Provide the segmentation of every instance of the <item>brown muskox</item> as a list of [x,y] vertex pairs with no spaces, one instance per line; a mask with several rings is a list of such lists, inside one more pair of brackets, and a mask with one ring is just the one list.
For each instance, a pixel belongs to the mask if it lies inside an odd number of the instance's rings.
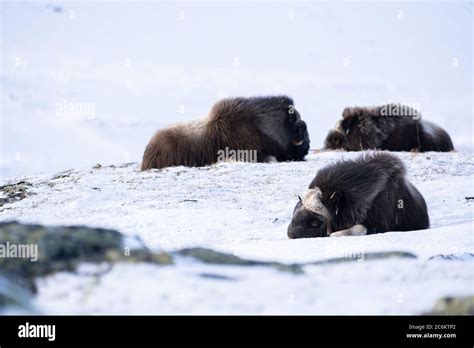
[[[229,154],[242,154],[255,153],[253,160],[257,162],[303,160],[309,150],[309,137],[305,122],[301,120],[300,114],[294,107],[293,100],[286,96],[267,96],[269,97],[231,98],[220,100],[213,106],[205,119],[187,123],[178,124],[159,131],[152,137],[144,152],[141,169],[160,168],[183,165],[188,166],[205,166],[227,158]],[[243,160],[238,156],[233,156],[233,160]],[[253,156],[246,156],[247,160]]]
[[426,203],[422,195],[406,178],[406,171],[402,161],[395,156],[387,153],[368,153],[354,160],[341,161],[319,170],[316,176],[309,186],[309,190],[305,197],[298,202],[294,210],[292,220],[288,228],[288,238],[295,238],[358,235],[381,233],[389,231],[404,231],[425,229],[429,228],[429,220]]
[[330,131],[325,140],[325,149],[343,149],[347,151],[359,151],[367,149],[377,149],[393,151],[416,151],[420,152],[431,151],[445,152],[454,150],[453,144],[447,132],[435,124],[422,120],[420,114],[416,109],[400,104],[388,104],[383,106],[371,107],[354,107],[344,109],[342,117],[334,129]]

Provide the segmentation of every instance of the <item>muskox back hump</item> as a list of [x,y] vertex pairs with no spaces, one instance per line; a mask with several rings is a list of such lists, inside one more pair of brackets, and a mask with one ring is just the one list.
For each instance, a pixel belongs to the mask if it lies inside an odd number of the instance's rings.
[[405,177],[399,177],[394,180],[389,180],[384,190],[375,198],[367,215],[366,226],[370,234],[388,231],[403,231],[420,230],[429,228],[429,219],[426,202],[420,192]]
[[404,119],[403,120],[399,117],[391,117],[395,119],[394,120],[393,124],[395,124],[392,131],[388,134],[386,138],[382,143],[380,149],[384,150],[393,151],[410,151],[414,149],[418,148],[419,140],[417,129],[417,121]]
[[418,190],[412,183],[405,179],[404,185],[401,184],[399,205],[403,216],[403,222],[399,226],[399,231],[404,231],[416,229],[427,229],[430,225],[426,202],[421,194]]
[[425,229],[429,228],[429,220],[426,202],[421,194],[412,183],[408,180],[405,166],[401,159],[388,153],[380,153],[371,158],[372,166],[376,167],[388,174],[384,188],[374,199],[367,215],[367,226],[370,231],[373,226],[372,233],[377,233],[380,228],[383,232],[388,230],[395,231],[405,231]]

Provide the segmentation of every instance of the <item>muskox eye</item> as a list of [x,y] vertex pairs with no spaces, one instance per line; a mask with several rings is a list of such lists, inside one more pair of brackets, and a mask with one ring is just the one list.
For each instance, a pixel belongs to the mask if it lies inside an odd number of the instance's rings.
[[318,220],[314,220],[311,222],[311,226],[314,227],[319,227],[320,223],[320,221]]

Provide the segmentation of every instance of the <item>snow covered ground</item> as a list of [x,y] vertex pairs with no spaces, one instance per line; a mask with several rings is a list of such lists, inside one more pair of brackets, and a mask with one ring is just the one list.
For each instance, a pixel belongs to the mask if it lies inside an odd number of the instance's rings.
[[[251,259],[292,263],[309,262],[339,257],[354,257],[360,261],[333,265],[304,266],[305,274],[297,275],[261,267],[210,266],[194,262],[180,262],[176,266],[162,267],[147,265],[135,266],[125,265],[117,267],[98,282],[95,278],[66,274],[53,275],[40,282],[37,304],[43,311],[57,313],[373,313],[419,313],[429,310],[440,296],[474,295],[473,187],[474,155],[459,153],[397,153],[406,163],[410,179],[427,200],[432,229],[422,231],[385,233],[373,236],[288,240],[286,232],[298,194],[303,194],[318,169],[338,159],[356,157],[358,153],[326,152],[310,155],[306,162],[260,164],[224,163],[202,168],[177,167],[140,173],[137,163],[121,166],[72,170],[56,176],[34,175],[16,178],[32,183],[31,195],[21,201],[0,207],[0,220],[18,219],[23,222],[59,225],[84,224],[90,226],[114,228],[128,235],[138,235],[149,247],[170,251],[185,247],[206,247]],[[413,253],[418,259],[363,260],[365,254],[379,251],[404,251]],[[202,277],[203,273],[215,276]]]
[[295,3],[290,1],[183,2],[147,1],[0,1],[0,9],[1,22],[0,77],[1,111],[0,176],[58,171],[101,163],[106,164],[140,161],[145,145],[155,130],[171,123],[204,117],[218,98],[283,93],[292,96],[299,111],[308,125],[313,148],[320,148],[327,133],[346,106],[404,102],[421,110],[423,117],[440,125],[452,135],[456,149],[473,151],[472,28],[472,1],[439,2],[309,1]]
[[[474,170],[472,63],[472,2],[297,2],[218,2],[104,1],[0,1],[0,184],[28,180],[32,194],[20,201],[0,207],[0,219],[59,225],[83,224],[113,228],[130,235],[139,235],[149,247],[168,251],[200,245],[247,258],[292,263],[354,256],[362,261],[304,267],[303,276],[261,267],[214,266],[183,260],[173,267],[122,264],[100,278],[61,273],[40,280],[35,304],[41,313],[222,313],[391,314],[398,313],[417,314],[429,310],[440,296],[474,295],[473,236]],[[425,119],[438,123],[451,134],[457,153],[397,153],[407,165],[409,177],[428,201],[431,230],[358,237],[288,240],[285,233],[298,195],[303,193],[318,169],[340,158],[353,158],[355,153],[327,152],[311,154],[306,162],[265,164],[225,163],[202,168],[169,168],[161,171],[139,172],[137,164],[151,135],[162,126],[203,116],[217,99],[228,96],[277,94],[290,94],[308,126],[313,149],[321,148],[325,136],[346,106],[404,102],[420,109]],[[418,259],[362,260],[365,253],[391,250],[412,252]],[[53,178],[53,173],[73,169]]]

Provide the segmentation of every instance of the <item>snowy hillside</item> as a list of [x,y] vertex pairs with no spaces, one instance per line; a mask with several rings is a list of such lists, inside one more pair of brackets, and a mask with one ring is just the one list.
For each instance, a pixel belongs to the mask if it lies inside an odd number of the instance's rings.
[[[303,265],[301,275],[263,266],[209,264],[178,256],[174,265],[163,266],[147,263],[120,263],[99,277],[93,273],[104,265],[80,264],[81,272],[62,272],[39,277],[33,305],[37,313],[169,313],[417,314],[429,311],[440,297],[474,295],[474,159],[472,77],[473,1],[423,2],[238,1],[229,3],[195,1],[183,2],[149,1],[0,1],[0,222],[13,220],[48,225],[82,225],[114,229],[128,236],[138,236],[152,250],[170,252],[189,247],[204,247],[246,259]],[[457,153],[396,153],[407,165],[409,178],[427,200],[431,224],[430,230],[356,237],[288,240],[286,232],[294,206],[320,168],[342,158],[354,158],[358,153],[313,152],[304,163],[223,163],[201,168],[178,167],[140,172],[138,163],[153,132],[171,123],[191,120],[204,116],[219,98],[250,95],[288,94],[308,125],[312,150],[321,148],[328,130],[333,127],[345,106],[401,102],[420,110],[424,118],[440,125],[451,135]],[[7,283],[0,273],[0,303]],[[372,259],[371,253],[381,253],[391,257]]]
[[401,102],[407,103],[421,110],[423,117],[439,124],[449,132],[457,149],[473,152],[472,60],[472,1],[442,2],[354,2],[308,1],[295,3],[288,1],[187,2],[135,1],[38,1],[0,1],[1,26],[0,79],[1,106],[0,177],[29,173],[49,172],[93,165],[97,162],[108,164],[140,161],[145,146],[154,131],[171,123],[195,119],[206,115],[214,102],[223,97],[260,95],[282,93],[290,95],[308,126],[313,149],[320,148],[327,133],[346,106]]
[[[136,163],[119,166],[72,170],[55,175],[31,175],[15,179],[26,182],[26,198],[0,207],[0,221],[15,219],[25,222],[59,225],[79,224],[112,228],[131,236],[138,235],[150,248],[171,251],[186,247],[206,247],[254,260],[277,261],[288,264],[312,262],[342,257],[358,261],[304,266],[304,274],[292,274],[262,267],[246,268],[235,266],[209,265],[184,260],[165,268],[151,265],[118,265],[98,282],[94,277],[63,273],[50,276],[39,281],[39,292],[35,303],[40,310],[50,313],[259,313],[392,314],[399,313],[416,314],[430,310],[440,297],[474,295],[473,187],[474,155],[459,153],[396,153],[406,163],[410,179],[427,200],[432,228],[424,231],[394,232],[370,236],[289,240],[286,231],[298,194],[303,194],[318,169],[338,159],[356,157],[358,153],[327,152],[310,155],[307,162],[262,164],[224,163],[202,168],[177,167],[140,173]],[[402,251],[414,254],[417,258],[392,258],[384,260],[364,260],[364,255],[382,251]]]

